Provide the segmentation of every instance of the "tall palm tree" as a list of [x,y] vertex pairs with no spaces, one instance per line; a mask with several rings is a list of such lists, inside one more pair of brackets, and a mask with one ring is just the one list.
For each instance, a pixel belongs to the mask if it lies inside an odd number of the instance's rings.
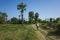
[[26,4],[22,3],[21,3],[17,5],[17,9],[20,10],[21,14],[22,22],[22,26],[23,24],[23,14],[25,9],[26,11]]

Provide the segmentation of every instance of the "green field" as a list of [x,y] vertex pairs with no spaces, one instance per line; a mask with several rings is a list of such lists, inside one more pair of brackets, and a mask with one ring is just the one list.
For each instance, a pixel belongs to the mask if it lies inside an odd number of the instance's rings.
[[1,23],[0,28],[0,40],[36,40],[36,35],[35,31],[31,26],[25,25],[23,26],[19,24],[6,24],[2,25]]

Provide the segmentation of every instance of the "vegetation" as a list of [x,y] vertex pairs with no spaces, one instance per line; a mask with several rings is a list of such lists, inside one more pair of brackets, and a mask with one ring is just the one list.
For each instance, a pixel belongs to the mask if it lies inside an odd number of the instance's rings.
[[22,24],[23,26],[23,14],[25,9],[26,11],[26,4],[22,3],[18,5],[17,4],[17,9],[22,11],[19,12],[21,12]]
[[[0,39],[2,40],[3,39],[3,40],[35,40],[35,37],[36,37],[36,33],[35,33],[35,30],[31,26],[28,27],[28,25],[25,25],[22,27],[22,25],[16,24],[15,25],[14,24],[5,24],[0,26]],[[5,35],[7,35],[6,37]],[[6,34],[7,33],[7,34]]]
[[35,15],[35,22],[37,23],[39,15],[37,12]]
[[7,22],[7,14],[3,12],[0,12],[0,23],[4,23],[3,24]]
[[31,11],[29,13],[29,23],[33,23],[34,21],[34,13],[35,12]]
[[12,18],[11,19],[11,23],[16,24],[18,23],[18,19],[14,17]]
[[[56,18],[55,20],[54,18],[49,18],[49,20],[43,20],[39,18],[39,13],[38,12],[34,13],[34,11],[29,11],[29,13],[28,13],[28,18],[30,19],[28,21],[23,18],[23,14],[26,9],[26,4],[23,3],[21,3],[17,5],[17,9],[20,10],[21,13],[21,15],[19,15],[19,18],[13,17],[11,19],[7,20],[7,17],[8,17],[7,13],[4,12],[0,12],[0,35],[2,35],[0,36],[0,40],[36,40],[37,37],[36,37],[36,32],[35,32],[36,30],[34,30],[34,28],[32,26],[29,26],[28,24],[34,24],[34,23],[38,23],[39,22],[40,23],[40,29],[46,30],[45,31],[42,31],[42,33],[48,35],[48,37],[54,35],[54,36],[60,36],[60,18]],[[45,33],[45,31],[48,33]],[[23,23],[25,23],[23,24]],[[22,26],[22,25],[24,25]],[[21,17],[21,18],[20,18]],[[6,36],[7,35],[7,36]],[[1,36],[2,36],[2,37]]]

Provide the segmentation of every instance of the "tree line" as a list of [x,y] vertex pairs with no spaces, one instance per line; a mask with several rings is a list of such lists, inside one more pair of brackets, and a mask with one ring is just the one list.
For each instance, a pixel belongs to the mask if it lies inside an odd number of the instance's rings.
[[[13,17],[11,19],[7,20],[8,18],[8,17],[7,13],[1,12],[0,13],[0,24],[10,23],[15,24],[22,24],[22,19],[20,18],[21,16],[19,14],[19,18]],[[24,18],[23,21],[23,23],[31,23],[29,24],[36,23],[33,21],[36,21],[38,19],[39,13],[35,13],[35,15],[33,11],[31,11],[27,14],[29,14],[28,18],[29,16],[29,20],[27,22]]]

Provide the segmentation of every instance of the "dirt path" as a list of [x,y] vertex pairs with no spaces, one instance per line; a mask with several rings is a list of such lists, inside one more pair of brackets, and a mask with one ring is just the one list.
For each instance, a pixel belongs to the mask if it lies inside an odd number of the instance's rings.
[[41,34],[40,30],[37,30],[35,25],[32,25],[32,27],[37,31],[35,31],[37,35],[38,39],[39,40],[46,40],[46,39],[42,33]]

